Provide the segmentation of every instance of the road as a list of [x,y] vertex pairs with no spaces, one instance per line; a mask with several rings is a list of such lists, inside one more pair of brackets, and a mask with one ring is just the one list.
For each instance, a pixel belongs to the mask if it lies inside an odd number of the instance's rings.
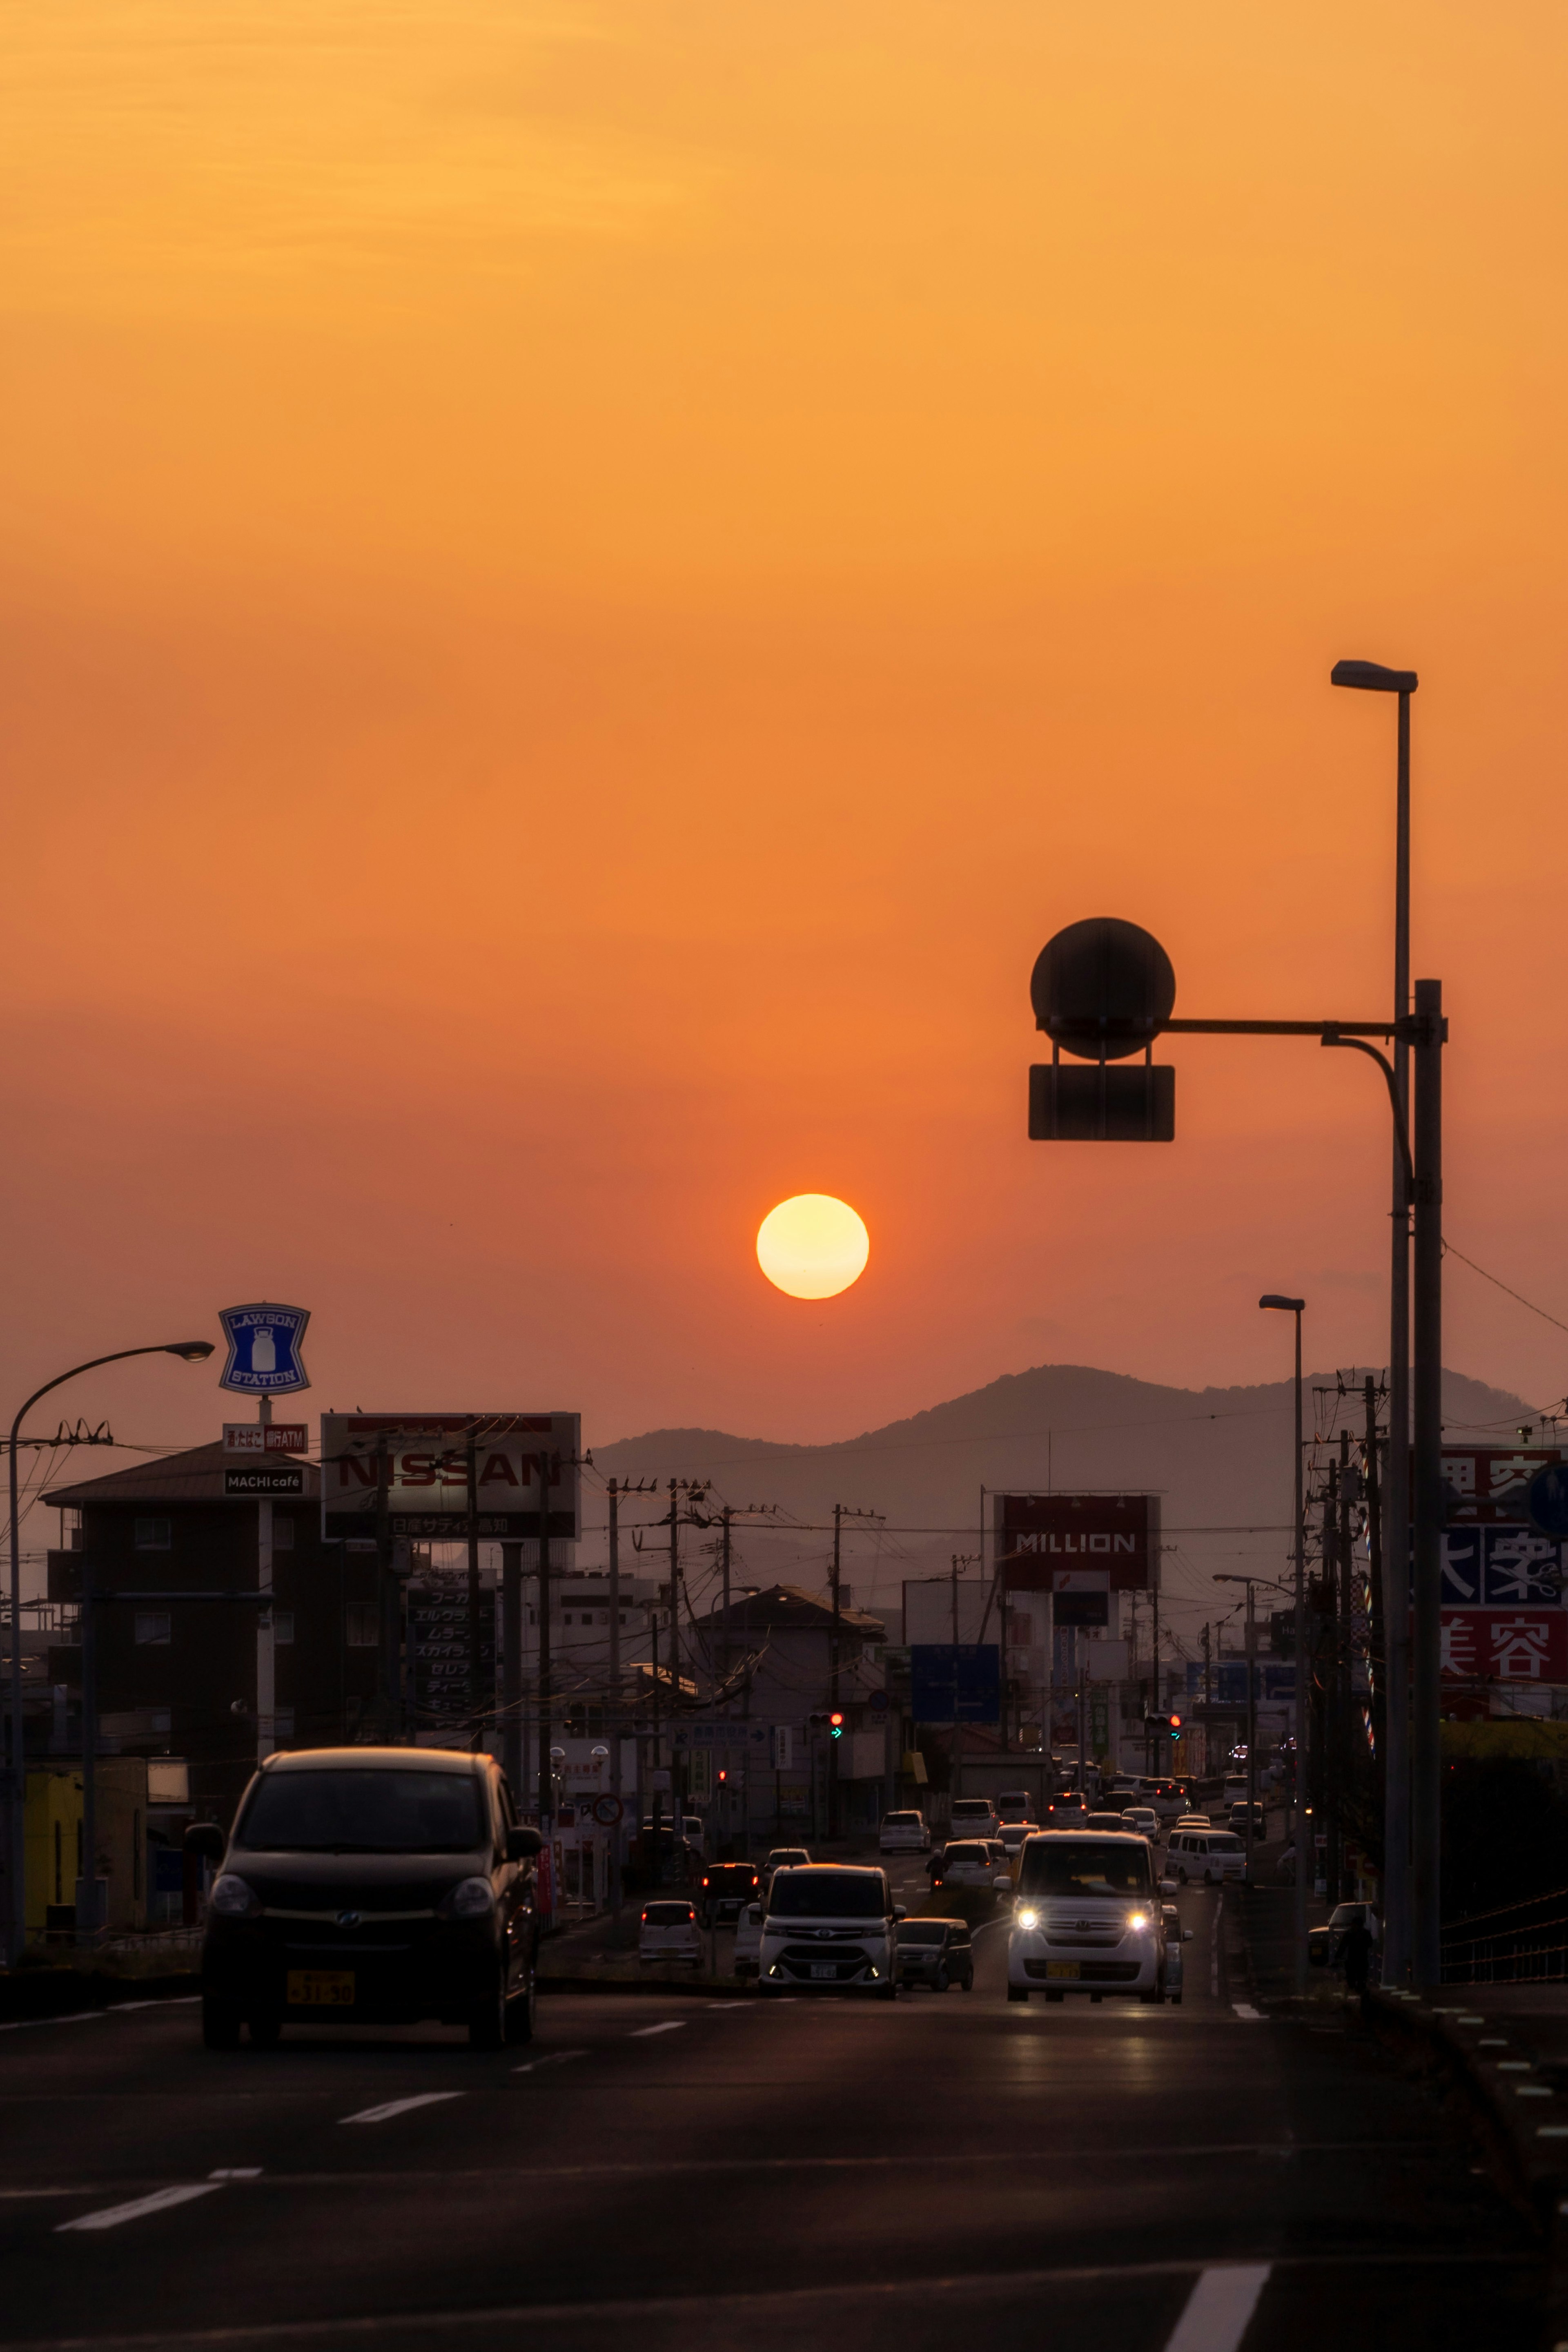
[[[1006,2005],[1000,1927],[979,1932],[975,1992],[907,1993],[894,2005],[648,1993],[548,1995],[530,2049],[485,2056],[439,2028],[372,2038],[311,2029],[270,2052],[204,2053],[193,2007],[162,2004],[1,2032],[0,2345],[196,2346],[536,2351],[778,2352],[811,2341],[953,2352],[979,2335],[1001,2352],[1083,2342],[1093,2352],[1207,2352],[1533,2347],[1542,2283],[1534,2242],[1418,2086],[1407,2084],[1356,2034],[1243,2017],[1213,1977],[1215,1895],[1193,1889],[1180,1903],[1194,1933],[1183,2007]],[[917,1900],[924,1874],[898,1868]]]

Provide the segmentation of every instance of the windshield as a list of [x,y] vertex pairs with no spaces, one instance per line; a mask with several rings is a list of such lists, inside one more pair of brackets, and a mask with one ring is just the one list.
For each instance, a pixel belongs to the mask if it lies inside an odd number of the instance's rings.
[[887,1906],[882,1874],[841,1869],[810,1869],[782,1872],[773,1880],[769,1902],[769,1916],[781,1917],[879,1918],[885,1916]]
[[948,1843],[945,1851],[945,1861],[947,1865],[985,1863],[988,1858],[987,1845],[977,1841],[958,1841]]
[[1241,1840],[1236,1836],[1227,1833],[1210,1835],[1207,1841],[1207,1851],[1217,1853],[1239,1852],[1242,1850]]
[[974,1822],[990,1818],[991,1809],[988,1801],[969,1801],[958,1800],[954,1802],[951,1809],[951,1818],[955,1822],[961,1821]]
[[900,1811],[886,1814],[883,1818],[883,1826],[919,1826],[923,1818],[917,1811]]
[[277,1772],[261,1779],[236,1829],[236,1843],[248,1849],[277,1852],[465,1853],[490,1843],[483,1791],[476,1779],[466,1772],[350,1768]]
[[747,1888],[755,1887],[758,1879],[756,1870],[749,1864],[717,1864],[711,1868],[705,1882],[714,1885],[733,1887],[744,1885]]
[[651,1903],[646,1906],[643,1915],[643,1924],[659,1927],[694,1924],[693,1907],[689,1902],[666,1901]]
[[946,1931],[945,1925],[940,1922],[915,1921],[900,1923],[896,1930],[896,1939],[899,1945],[922,1946],[934,1946],[944,1942]]
[[1024,1896],[1054,1895],[1092,1897],[1147,1895],[1151,1889],[1148,1847],[1144,1843],[1102,1842],[1087,1836],[1075,1835],[1058,1839],[1042,1839],[1024,1848],[1019,1892]]

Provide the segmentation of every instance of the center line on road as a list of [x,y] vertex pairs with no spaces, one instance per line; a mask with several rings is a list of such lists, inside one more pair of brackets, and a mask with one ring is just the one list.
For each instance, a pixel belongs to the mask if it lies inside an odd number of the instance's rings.
[[223,2184],[211,2180],[201,2183],[171,2187],[123,2203],[92,2212],[57,2225],[56,2233],[108,2230],[152,2213],[178,2206],[214,2192]]
[[379,2105],[339,2119],[341,2124],[364,2124],[380,2122],[419,2108],[455,2099],[465,2095],[459,2091],[443,2091],[410,2096]]
[[1238,2352],[1271,2269],[1269,2264],[1209,2267],[1199,2274],[1176,2328],[1166,2347],[1166,2352]]
[[684,2030],[686,2020],[666,2021],[640,2029],[635,2029],[630,2038],[643,2038],[676,2030]]
[[516,2074],[524,2074],[548,2067],[559,2064],[589,2054],[586,2050],[572,2050],[553,2053],[524,2063],[511,2070]]

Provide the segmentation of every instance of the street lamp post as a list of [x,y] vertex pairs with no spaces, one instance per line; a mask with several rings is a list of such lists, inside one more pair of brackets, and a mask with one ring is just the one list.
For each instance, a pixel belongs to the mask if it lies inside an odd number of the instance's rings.
[[[18,1443],[22,1423],[34,1405],[53,1390],[96,1368],[151,1353],[169,1353],[188,1361],[203,1360],[214,1352],[214,1344],[204,1339],[127,1349],[84,1362],[46,1382],[23,1402],[11,1425],[9,1452],[11,1669],[9,1686],[9,1803],[7,1807],[10,1912],[7,1940],[8,1966],[20,1966],[26,1934],[25,1865],[26,1769],[21,1654]],[[90,1903],[96,1895],[96,1858],[84,1841],[83,1872]]]
[[1260,1309],[1291,1312],[1294,1318],[1294,1482],[1293,1486],[1296,1750],[1294,1780],[1294,1979],[1297,1995],[1304,1997],[1307,1990],[1307,1869],[1316,1857],[1307,1855],[1306,1807],[1306,1629],[1302,1440],[1302,1317],[1305,1300],[1267,1293],[1259,1300]]
[[[1410,1604],[1410,1209],[1414,1195],[1410,1167],[1396,1133],[1392,1174],[1388,1457],[1385,1496],[1386,1535],[1382,1561],[1386,1696],[1384,1731],[1385,1832],[1382,1982],[1390,1989],[1405,1983],[1411,1956],[1411,1823],[1408,1625]],[[1352,659],[1336,664],[1330,677],[1334,686],[1397,696],[1394,1010],[1397,1024],[1410,1013],[1410,697],[1418,685],[1417,674]],[[1409,1122],[1409,1043],[1396,1029],[1392,1051],[1397,1121]]]

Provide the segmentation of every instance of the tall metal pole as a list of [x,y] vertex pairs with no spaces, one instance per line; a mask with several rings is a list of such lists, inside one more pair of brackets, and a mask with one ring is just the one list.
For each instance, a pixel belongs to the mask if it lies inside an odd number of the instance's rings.
[[102,1924],[99,1916],[97,1867],[96,1779],[98,1717],[96,1658],[97,1629],[91,1553],[84,1550],[81,1564],[81,1617],[82,1861],[77,1882],[75,1928],[78,1941],[82,1943]]
[[522,1628],[523,1601],[520,1538],[502,1541],[502,1596],[501,1732],[503,1768],[519,1808],[524,1802],[526,1750],[522,1713]]
[[[840,1711],[841,1604],[841,1537],[842,1505],[835,1504],[831,1575],[831,1615],[830,1665],[830,1711]],[[830,1724],[827,1759],[827,1827],[830,1843],[839,1836],[839,1808],[838,1739],[832,1736],[833,1727]]]
[[[1409,1633],[1410,1591],[1410,1200],[1404,1160],[1396,1136],[1392,1156],[1389,1395],[1389,1432],[1385,1507],[1387,1538],[1383,1556],[1385,1672],[1383,1984],[1391,1990],[1406,1983],[1411,1958],[1409,1859],[1410,1854]],[[1394,1012],[1396,1021],[1404,1022],[1410,1010],[1410,696],[1404,690],[1398,696]],[[1410,1094],[1408,1042],[1396,1033],[1392,1053],[1396,1097],[1408,1134]]]
[[1248,1579],[1246,1586],[1245,1648],[1246,1652],[1248,1710],[1248,1818],[1246,1843],[1245,1881],[1249,1886],[1252,1884],[1256,1791],[1256,1685],[1255,1657],[1256,1648],[1255,1585]]
[[543,1451],[534,1458],[539,1483],[538,1605],[538,1796],[540,1834],[549,1840],[553,1830],[553,1768],[550,1752],[552,1736],[551,1682],[552,1667],[549,1614],[549,1496],[551,1456]]
[[1441,1085],[1444,1027],[1440,981],[1416,982],[1413,1443],[1415,1632],[1411,1828],[1413,1862],[1412,1959],[1416,1985],[1431,1990],[1440,1983],[1440,1626],[1442,1495],[1441,1486]]
[[1298,1997],[1305,1997],[1308,1988],[1308,1871],[1315,1874],[1315,1847],[1306,1801],[1307,1727],[1309,1679],[1306,1629],[1302,1398],[1302,1309],[1295,1308],[1294,1397],[1294,1584],[1296,1678],[1295,1841],[1296,1859],[1293,1891],[1294,1937],[1294,1987]]
[[466,1504],[468,1525],[466,1553],[467,1582],[467,1636],[469,1703],[471,1713],[471,1749],[478,1753],[485,1744],[482,1700],[482,1630],[478,1524],[476,1440],[471,1430],[466,1447]]
[[622,1747],[624,1732],[624,1712],[622,1675],[620,1635],[619,1486],[612,1476],[608,1484],[610,1619],[609,1666],[610,1705],[607,1710],[612,1760],[611,1791],[618,1805],[617,1818],[611,1833],[611,1903],[618,1923],[622,1903],[622,1856],[624,1833],[621,1810],[622,1800]]

